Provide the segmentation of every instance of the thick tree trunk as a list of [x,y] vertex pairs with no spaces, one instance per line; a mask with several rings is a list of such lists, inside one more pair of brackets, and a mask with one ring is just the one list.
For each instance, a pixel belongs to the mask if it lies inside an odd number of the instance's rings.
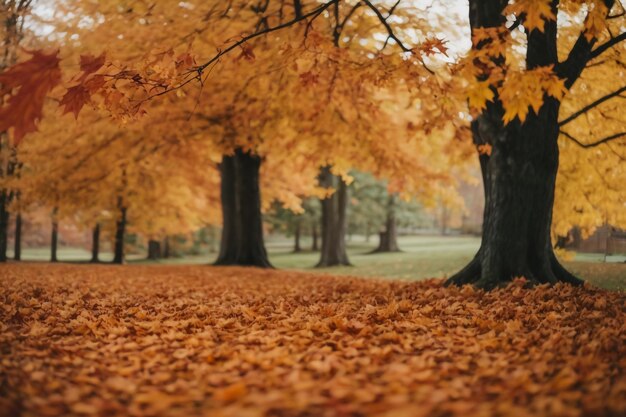
[[480,160],[485,192],[485,206],[481,247],[473,260],[461,271],[449,279],[447,283],[460,285],[470,283],[482,288],[489,289],[504,285],[514,277],[524,277],[533,284],[546,283],[553,284],[560,281],[576,284],[581,283],[560,265],[553,252],[550,233],[556,176],[558,167],[557,123],[558,103],[548,99],[537,116],[530,115],[523,125],[514,122],[505,128],[491,129],[501,123],[496,117],[489,120],[488,114],[480,116],[473,126],[476,144],[489,143],[493,146],[491,155],[481,155]]
[[51,240],[51,256],[50,261],[53,262],[58,262],[57,252],[58,248],[58,223],[55,218],[52,223]]
[[[504,285],[515,277],[524,277],[532,284],[566,282],[577,285],[582,282],[564,269],[554,255],[550,233],[556,176],[558,168],[559,152],[557,141],[559,130],[558,121],[559,103],[552,98],[544,97],[544,103],[537,114],[531,111],[523,124],[516,119],[505,126],[502,121],[503,111],[502,105],[497,96],[472,123],[473,140],[476,145],[491,144],[491,153],[479,155],[485,194],[485,204],[481,247],[472,261],[462,270],[448,280],[448,284],[460,285],[470,283],[481,288],[489,289]],[[545,30],[541,32],[534,30],[528,35],[527,58],[527,69],[557,63],[556,38],[556,21],[545,22]],[[502,26],[505,18],[501,13],[507,1],[494,1],[470,0],[470,22],[472,29]],[[472,46],[478,50],[484,45],[480,43]],[[552,9],[556,14],[556,4],[552,3]]]
[[101,224],[97,223],[92,232],[92,248],[91,252],[92,254],[90,262],[93,263],[99,263],[99,252],[100,230],[100,225]]
[[161,245],[160,241],[156,240],[150,239],[148,243],[148,250],[147,259],[150,260],[157,260],[161,258]]
[[379,244],[377,248],[372,251],[372,253],[399,252],[400,250],[397,241],[397,229],[395,213],[396,213],[396,201],[397,197],[396,194],[390,194],[388,198],[387,211],[387,216],[384,231],[379,233]]
[[22,217],[20,212],[16,216],[15,228],[14,249],[14,260],[19,261],[21,260],[21,248],[22,226]]
[[318,239],[318,223],[317,221],[313,221],[311,226],[312,238],[312,243],[311,250],[313,251],[317,251],[319,250]]
[[292,252],[297,253],[302,251],[300,243],[301,231],[301,219],[299,218],[295,220],[294,239],[294,248]]
[[114,257],[112,263],[117,264],[123,264],[125,261],[125,255],[124,246],[126,227],[126,218],[127,210],[124,206],[121,197],[118,201],[118,205],[120,212],[120,218],[116,222],[116,230],[114,242]]
[[346,251],[345,239],[347,223],[347,206],[348,194],[347,185],[342,180],[331,173],[329,166],[322,168],[319,177],[319,182],[322,187],[327,188],[334,188],[336,191],[329,197],[321,201],[322,209],[322,228],[321,232],[322,240],[320,260],[316,266],[323,267],[342,265],[350,265]]
[[264,243],[263,234],[259,177],[261,158],[237,148],[233,156],[225,156],[220,166],[220,172],[222,181],[221,190],[223,222],[222,236],[220,250],[216,265],[232,265],[251,266],[271,268]]
[[10,215],[8,209],[9,198],[9,194],[8,190],[2,189],[0,192],[0,262],[7,262],[8,231],[9,219]]
[[219,255],[214,265],[232,265],[236,263],[237,251],[236,201],[236,174],[235,155],[229,156],[225,155],[219,165],[221,184],[220,188],[222,215],[223,219]]

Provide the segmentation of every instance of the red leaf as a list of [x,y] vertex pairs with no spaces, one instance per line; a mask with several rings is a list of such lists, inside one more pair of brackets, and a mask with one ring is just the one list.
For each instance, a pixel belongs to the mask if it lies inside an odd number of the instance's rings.
[[13,137],[16,146],[24,135],[30,132],[36,131],[36,123],[42,116],[44,100],[49,92],[61,82],[61,72],[59,66],[58,50],[49,55],[39,50],[30,52],[33,58],[9,68],[0,75],[0,83],[2,87],[1,94],[14,93],[0,111],[0,131],[5,131],[14,127]]
[[90,92],[82,85],[78,85],[73,87],[69,88],[61,100],[60,103],[61,106],[65,106],[63,113],[64,114],[71,112],[74,113],[75,117],[77,118],[80,111],[84,105],[90,102]]
[[80,68],[84,73],[82,78],[84,79],[89,75],[97,71],[104,65],[105,61],[105,53],[102,53],[100,56],[96,57],[92,55],[80,55]]

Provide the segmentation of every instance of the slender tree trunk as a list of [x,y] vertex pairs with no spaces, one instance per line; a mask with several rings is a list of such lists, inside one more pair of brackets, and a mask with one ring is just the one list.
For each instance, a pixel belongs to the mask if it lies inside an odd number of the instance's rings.
[[22,218],[21,213],[18,212],[16,216],[15,228],[14,251],[14,260],[19,261],[21,260],[21,248],[22,226]]
[[447,231],[448,219],[448,210],[446,205],[442,203],[441,209],[440,228],[440,232],[442,236],[445,236]]
[[163,241],[163,246],[162,257],[163,259],[167,259],[170,258],[171,255],[170,250],[170,245],[169,236],[166,236]]
[[53,262],[58,262],[57,252],[58,248],[58,223],[56,219],[53,219],[52,225],[51,240],[51,256],[50,261]]
[[302,251],[300,243],[301,231],[301,220],[302,219],[298,218],[295,220],[294,241],[294,248],[293,253],[297,253]]
[[216,265],[235,265],[271,268],[264,243],[263,234],[259,177],[261,158],[238,148],[232,157],[225,157],[220,165],[220,171],[222,178],[221,194],[222,198],[222,208],[224,219],[224,226],[222,232],[222,244]]
[[387,216],[385,224],[385,230],[379,234],[379,246],[371,252],[373,253],[398,252],[400,251],[397,242],[397,229],[395,213],[396,215],[396,204],[397,194],[390,194],[388,198],[387,209]]
[[317,251],[319,250],[318,239],[318,222],[314,220],[312,223],[311,227],[312,231],[312,243],[311,250],[313,251]]
[[335,188],[336,191],[329,197],[321,201],[322,209],[322,226],[321,234],[322,238],[321,255],[317,267],[324,267],[342,265],[351,265],[346,252],[345,239],[347,223],[347,203],[348,195],[347,185],[342,180],[331,173],[330,168],[327,166],[322,168],[319,177],[320,185],[325,188]]
[[9,221],[10,217],[8,209],[9,197],[9,191],[5,189],[1,189],[0,192],[0,262],[7,262],[8,230]]
[[160,241],[156,240],[150,239],[148,243],[148,252],[147,259],[150,260],[157,260],[162,257],[161,256],[161,245]]
[[91,249],[92,256],[90,262],[93,263],[99,263],[99,252],[100,230],[100,225],[98,222],[93,229],[92,234],[92,251]]
[[120,218],[116,222],[116,230],[114,244],[114,258],[112,262],[115,264],[123,264],[125,261],[125,255],[124,246],[126,227],[126,218],[127,210],[123,203],[121,196],[118,200],[118,205],[120,212]]

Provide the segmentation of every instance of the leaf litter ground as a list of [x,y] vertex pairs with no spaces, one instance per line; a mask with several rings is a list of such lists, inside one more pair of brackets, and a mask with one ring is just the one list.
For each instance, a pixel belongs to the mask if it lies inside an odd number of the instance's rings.
[[444,288],[440,280],[413,282],[388,281],[239,268],[152,266],[22,265],[0,267],[0,416],[403,416],[626,416],[626,294],[591,288],[562,286],[524,289],[522,281],[490,293],[464,288]]

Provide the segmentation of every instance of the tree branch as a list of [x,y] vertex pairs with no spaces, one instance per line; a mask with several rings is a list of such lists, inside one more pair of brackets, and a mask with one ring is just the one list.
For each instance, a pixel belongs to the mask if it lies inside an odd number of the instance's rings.
[[597,57],[607,50],[624,40],[626,40],[626,32],[623,32],[600,45],[595,49],[591,51],[590,55],[590,59],[593,59]]
[[599,145],[604,144],[621,137],[626,136],[626,132],[622,132],[611,135],[591,143],[584,143],[579,140],[570,134],[562,130],[559,131],[559,132],[582,148],[590,148],[595,147]]
[[598,99],[582,108],[566,118],[559,122],[559,126],[563,126],[577,118],[591,109],[612,98],[618,96],[623,92],[626,91],[626,85],[617,90]]
[[412,52],[412,50],[404,45],[396,36],[391,27],[388,23],[386,19],[382,14],[369,0],[362,0],[364,4],[374,12],[381,23],[385,28],[388,34],[389,38],[393,39],[401,49],[405,52]]
[[[590,40],[586,38],[585,29],[580,34],[574,45],[570,51],[565,61],[556,64],[556,72],[559,77],[565,79],[565,86],[569,89],[579,77],[592,57],[591,55],[593,47],[597,41],[596,37]],[[609,11],[610,11],[615,1],[613,0],[603,0]]]

